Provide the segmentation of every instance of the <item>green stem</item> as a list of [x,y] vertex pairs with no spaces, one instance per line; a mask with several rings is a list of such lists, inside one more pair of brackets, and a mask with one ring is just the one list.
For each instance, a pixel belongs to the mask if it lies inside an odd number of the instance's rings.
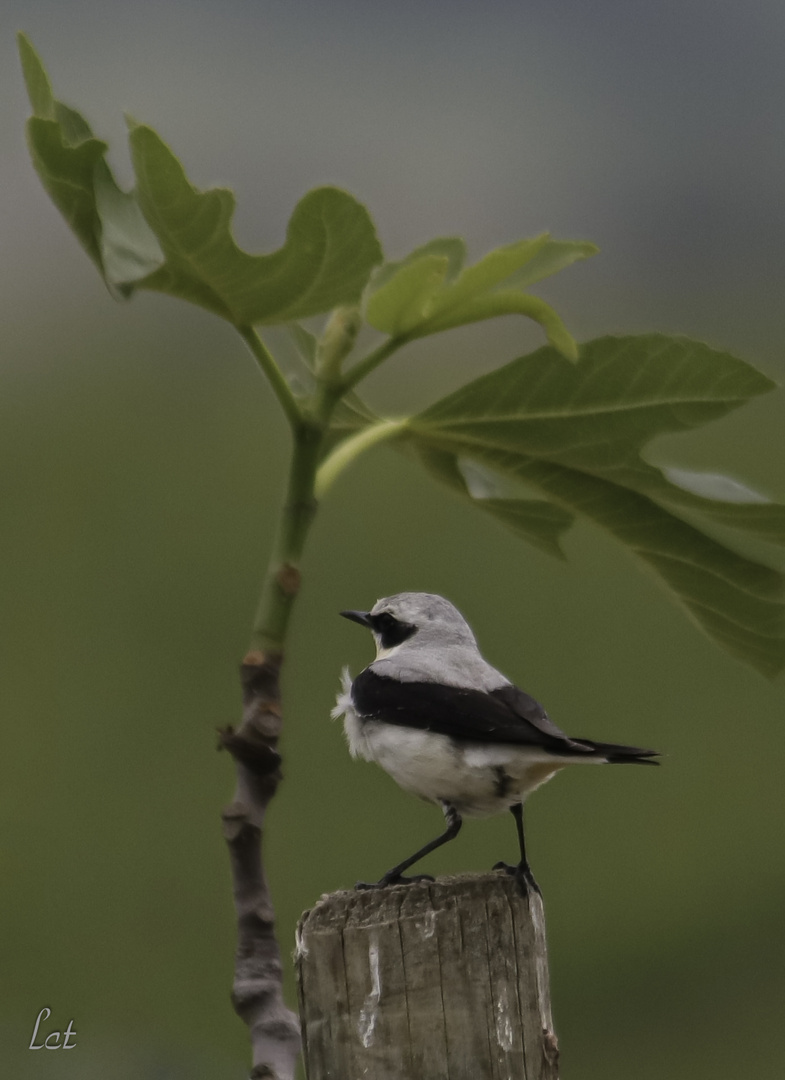
[[320,500],[343,470],[362,453],[376,444],[396,436],[405,430],[408,424],[408,419],[381,421],[363,429],[355,435],[342,442],[326,459],[318,469],[315,482],[315,497]]
[[297,402],[274,360],[252,327],[238,327],[239,331],[267,376],[292,428],[294,442],[286,495],[277,528],[276,536],[253,626],[250,649],[271,656],[282,657],[289,622],[301,581],[300,564],[306,540],[315,516],[319,498],[343,469],[363,450],[402,431],[407,421],[383,421],[364,429],[341,445],[318,469],[321,449],[335,406],[351,387],[406,342],[404,338],[392,338],[362,360],[343,378],[340,374],[340,362],[351,347],[357,327],[356,311],[339,308],[328,326],[316,371],[317,383],[313,398],[303,405]]
[[285,501],[278,523],[277,533],[254,623],[251,641],[251,650],[281,655],[294,602],[299,591],[301,577],[299,566],[308,534],[317,510],[317,502],[314,490],[315,479],[323,432],[321,425],[302,421],[297,425]]
[[342,381],[342,390],[346,391],[354,387],[393,353],[407,343],[408,339],[403,336],[390,338],[357,363],[354,367],[347,372]]
[[272,356],[267,349],[262,340],[252,326],[238,326],[238,331],[245,341],[260,367],[267,377],[278,400],[282,407],[291,426],[295,428],[302,422],[302,411],[287,382]]

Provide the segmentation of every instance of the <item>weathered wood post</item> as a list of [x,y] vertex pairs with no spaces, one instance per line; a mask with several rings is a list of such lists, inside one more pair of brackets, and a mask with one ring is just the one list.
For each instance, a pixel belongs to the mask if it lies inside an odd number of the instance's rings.
[[514,881],[503,873],[458,876],[371,891],[345,891],[325,896],[299,921],[296,960],[307,1080],[558,1080],[558,1045],[552,1028],[543,908],[539,893],[521,896]]

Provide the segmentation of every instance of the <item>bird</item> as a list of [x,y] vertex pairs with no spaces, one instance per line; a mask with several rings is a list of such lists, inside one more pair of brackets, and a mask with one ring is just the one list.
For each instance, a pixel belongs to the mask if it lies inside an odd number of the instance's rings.
[[543,707],[484,659],[470,626],[455,606],[441,595],[419,592],[403,592],[378,600],[369,611],[345,610],[339,614],[371,630],[376,644],[376,658],[353,681],[347,668],[343,669],[340,692],[331,716],[344,719],[344,729],[351,756],[378,764],[407,792],[440,806],[445,818],[445,831],[388,871],[376,882],[358,882],[355,888],[366,889],[435,880],[427,874],[404,877],[404,871],[458,835],[464,817],[486,817],[510,810],[515,820],[521,859],[513,865],[498,861],[493,868],[512,875],[524,896],[530,888],[540,892],[526,857],[522,806],[528,796],[564,767],[574,764],[657,764],[658,751],[568,736],[554,724]]

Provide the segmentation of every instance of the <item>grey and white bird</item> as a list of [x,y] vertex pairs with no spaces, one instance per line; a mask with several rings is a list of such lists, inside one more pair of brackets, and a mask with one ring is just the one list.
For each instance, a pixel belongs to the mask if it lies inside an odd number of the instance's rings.
[[464,816],[484,817],[510,810],[516,822],[520,852],[518,865],[495,864],[515,876],[521,888],[537,887],[526,859],[523,824],[523,804],[527,796],[568,764],[653,763],[658,751],[569,737],[552,722],[543,707],[483,659],[469,624],[449,601],[435,594],[407,592],[381,599],[368,611],[344,611],[340,614],[370,629],[376,642],[377,658],[353,680],[344,668],[341,692],[331,715],[342,717],[351,755],[379,764],[406,791],[442,807],[447,830],[388,871],[374,886],[358,882],[358,887],[386,886],[416,880],[433,880],[427,874],[405,879],[402,873],[430,852],[457,836]]

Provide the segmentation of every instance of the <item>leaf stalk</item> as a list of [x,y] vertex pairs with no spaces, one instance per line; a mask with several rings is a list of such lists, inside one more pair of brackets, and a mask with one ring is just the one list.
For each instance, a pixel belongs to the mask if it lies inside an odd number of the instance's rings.
[[386,360],[391,355],[408,342],[408,336],[401,335],[389,338],[378,347],[361,360],[344,375],[341,388],[343,393],[353,388]]
[[384,420],[364,428],[356,434],[343,441],[325,460],[319,468],[316,476],[315,489],[316,498],[321,499],[339,476],[359,455],[379,443],[393,438],[405,431],[409,423],[408,418],[394,420]]
[[238,326],[237,330],[243,338],[261,369],[267,377],[292,429],[296,429],[303,419],[302,410],[283,374],[270,353],[261,338],[252,326]]

